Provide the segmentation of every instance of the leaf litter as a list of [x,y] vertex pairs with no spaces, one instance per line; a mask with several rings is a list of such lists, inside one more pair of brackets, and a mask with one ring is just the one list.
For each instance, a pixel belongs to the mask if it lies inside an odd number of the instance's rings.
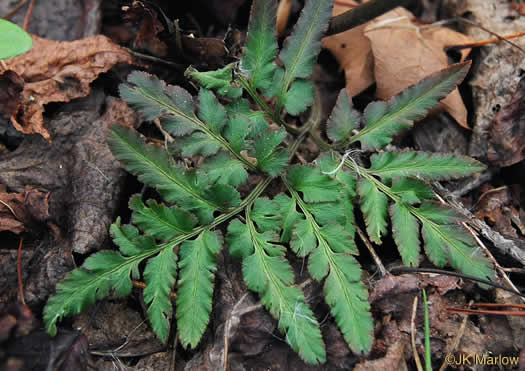
[[[403,8],[396,8],[366,24],[359,26],[340,34],[324,38],[323,43],[324,47],[331,51],[344,69],[347,89],[350,95],[354,96],[364,91],[375,82],[376,86],[376,97],[382,100],[387,100],[423,78],[448,66],[448,57],[443,47],[448,45],[472,42],[472,38],[445,27],[420,27],[412,13]],[[450,95],[441,101],[441,108],[446,111],[464,128],[470,128],[467,122],[467,111],[458,90],[456,88]],[[335,2],[333,15],[337,15],[358,5],[354,0],[343,0]],[[461,61],[469,54],[470,49],[464,49],[461,53]]]

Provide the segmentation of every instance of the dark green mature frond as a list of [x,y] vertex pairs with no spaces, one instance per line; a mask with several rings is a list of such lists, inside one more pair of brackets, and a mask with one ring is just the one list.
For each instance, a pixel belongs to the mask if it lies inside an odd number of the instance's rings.
[[132,226],[120,226],[120,218],[112,225],[111,229],[114,241],[120,248],[121,253],[110,251],[102,251],[88,257],[82,266],[70,272],[65,279],[57,284],[56,294],[49,299],[44,309],[44,319],[47,331],[53,336],[57,333],[56,323],[63,317],[80,313],[95,302],[109,295],[113,288],[115,296],[127,296],[131,292],[132,286],[131,275],[138,276],[138,266],[141,261],[157,253],[160,249],[152,238],[143,236],[138,237],[138,231]]
[[419,225],[417,219],[413,216],[408,208],[402,202],[396,202],[390,206],[390,212],[393,236],[403,261],[406,266],[413,267],[417,267],[419,263],[420,244],[419,237]]
[[177,207],[168,207],[151,200],[147,201],[148,208],[137,194],[129,200],[129,208],[134,211],[133,216],[133,223],[139,227],[144,233],[159,240],[167,241],[179,234],[190,232],[197,223],[195,216]]
[[341,190],[338,184],[331,179],[328,175],[321,174],[319,169],[309,166],[292,166],[288,172],[287,176],[287,180],[292,184],[293,188],[303,193],[303,196],[306,202],[316,202],[335,201],[339,199]]
[[339,94],[335,105],[327,122],[327,130],[326,132],[329,139],[334,142],[340,142],[348,140],[353,129],[358,129],[360,124],[360,113],[354,109],[351,98],[349,97],[346,89],[342,89]]
[[143,292],[144,297],[144,301],[148,307],[147,313],[153,330],[159,339],[165,344],[169,335],[170,323],[173,311],[170,295],[170,291],[174,286],[177,268],[177,256],[174,252],[172,247],[161,250],[157,256],[150,259],[149,260],[144,270],[144,277],[146,285]]
[[378,244],[381,244],[381,236],[387,232],[387,214],[388,200],[386,195],[378,189],[376,185],[370,180],[363,178],[359,180],[357,189],[360,196],[360,203],[367,227],[366,229],[369,237],[372,241]]
[[205,160],[205,161],[199,168],[208,179],[211,184],[217,183],[229,185],[236,187],[245,183],[248,178],[248,174],[240,162],[231,158],[226,152],[219,152],[218,154]]
[[176,204],[196,214],[203,223],[212,220],[214,210],[225,210],[240,203],[240,197],[237,191],[230,186],[219,184],[208,187],[202,183],[202,179],[191,173],[186,172],[181,168],[170,161],[165,151],[155,146],[145,144],[143,140],[129,129],[119,126],[114,126],[108,137],[108,142],[114,156],[123,163],[125,168],[142,182],[156,188],[166,201]]
[[184,347],[196,348],[208,324],[212,307],[212,302],[217,253],[221,250],[223,240],[220,232],[205,230],[194,240],[183,242],[180,252],[180,278],[178,282],[176,317],[180,341]]
[[[243,257],[243,276],[248,288],[260,294],[262,303],[278,321],[278,327],[286,336],[286,341],[306,362],[314,364],[325,361],[326,355],[318,323],[307,303],[300,287],[293,286],[294,280],[294,275],[291,267],[284,257],[284,248],[271,241],[278,241],[278,236],[270,230],[260,234],[251,216],[251,212],[247,208],[246,217],[246,225],[238,220],[233,220],[228,227],[227,241],[232,255]],[[267,210],[255,212],[259,215],[265,214]],[[259,203],[259,208],[265,203]],[[268,219],[265,226],[268,227]],[[276,219],[275,223],[279,223]]]
[[286,136],[286,132],[283,128],[277,131],[268,128],[259,135],[258,137],[254,139],[255,145],[254,157],[257,159],[258,167],[259,168],[272,176],[276,176],[282,172],[288,163],[288,153],[283,149],[279,149],[278,147],[284,140]]
[[420,203],[425,200],[434,200],[435,196],[431,188],[426,184],[422,181],[416,179],[406,178],[400,178],[395,180],[394,179],[391,189],[396,194],[401,197],[401,198],[404,203],[413,204]]
[[242,88],[233,86],[233,77],[234,65],[230,64],[221,69],[204,72],[200,72],[191,66],[185,71],[185,76],[197,81],[201,86],[207,89],[214,90],[220,95],[232,98],[239,98],[242,94]]
[[447,96],[463,79],[467,73],[471,63],[465,62],[452,65],[441,71],[431,75],[418,83],[406,89],[386,102],[374,102],[368,105],[364,113],[365,127],[357,134],[350,138],[350,143],[360,141],[363,149],[381,149],[391,142],[392,136],[412,126],[413,122],[421,118],[443,98]]
[[244,54],[242,58],[240,67],[242,72],[246,73],[251,84],[254,88],[267,89],[272,81],[272,77],[276,67],[274,61],[277,55],[276,22],[276,5],[275,0],[255,0],[252,6]]
[[483,164],[469,157],[450,154],[439,154],[423,152],[381,152],[371,156],[371,165],[370,170],[372,174],[379,176],[384,180],[402,177],[412,177],[421,178],[427,180],[446,180],[464,177],[483,170],[486,168]]
[[296,115],[304,111],[314,101],[314,92],[311,84],[303,80],[309,77],[313,72],[318,54],[321,49],[321,39],[328,26],[328,21],[332,15],[332,0],[308,0],[305,5],[291,35],[285,41],[278,58],[284,63],[284,74],[282,69],[278,69],[274,77],[273,88],[268,90],[267,94],[271,96],[277,95],[279,107],[285,107],[288,113]]
[[[326,204],[326,208],[307,202],[300,197],[297,189],[291,182],[286,184],[295,202],[295,208],[299,207],[305,217],[301,215],[297,218],[290,243],[290,247],[300,256],[308,256],[308,269],[313,278],[319,281],[325,279],[324,289],[325,299],[346,341],[354,352],[362,354],[370,352],[373,340],[373,324],[368,301],[368,293],[361,280],[361,272],[359,264],[351,254],[358,254],[351,234],[344,227],[347,220],[344,209],[343,196],[335,202],[326,202],[318,205]],[[333,211],[330,219],[329,210]],[[331,179],[332,182],[337,183],[335,179]]]

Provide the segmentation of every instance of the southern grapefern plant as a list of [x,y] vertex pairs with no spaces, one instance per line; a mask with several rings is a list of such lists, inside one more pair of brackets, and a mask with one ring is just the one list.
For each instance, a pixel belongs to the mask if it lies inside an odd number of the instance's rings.
[[[170,291],[177,290],[175,313],[178,337],[184,346],[196,348],[207,326],[211,312],[217,254],[225,245],[231,254],[241,259],[244,280],[248,288],[258,294],[262,303],[276,320],[289,345],[309,364],[325,362],[326,353],[318,321],[309,306],[286,255],[287,248],[306,261],[311,278],[323,284],[325,301],[351,350],[359,354],[369,353],[373,342],[373,324],[367,290],[361,279],[361,268],[355,257],[358,253],[354,240],[354,206],[360,205],[369,238],[378,245],[388,230],[389,219],[402,261],[409,266],[418,266],[422,245],[428,260],[440,267],[447,265],[466,274],[491,279],[493,271],[489,261],[473,246],[474,242],[458,223],[462,219],[451,210],[438,204],[426,182],[467,176],[483,169],[484,165],[467,157],[419,152],[378,152],[370,156],[370,167],[364,167],[343,154],[359,142],[363,150],[381,150],[392,141],[392,136],[408,128],[450,92],[465,76],[470,64],[457,64],[425,79],[386,102],[372,102],[362,115],[355,110],[345,90],[340,93],[326,126],[327,144],[316,133],[320,115],[314,87],[307,78],[312,74],[332,9],[331,0],[308,0],[292,33],[279,53],[275,30],[276,5],[273,0],[255,0],[252,8],[245,51],[241,62],[216,71],[202,72],[189,68],[186,75],[202,86],[196,99],[180,87],[167,85],[154,76],[140,72],[133,72],[120,89],[121,96],[147,120],[159,120],[164,130],[175,138],[170,149],[180,158],[191,158],[195,167],[188,169],[178,164],[166,150],[146,142],[137,132],[118,126],[111,130],[108,141],[115,157],[142,182],[158,191],[163,203],[133,195],[128,206],[133,212],[131,224],[122,225],[119,218],[111,227],[111,236],[120,251],[102,251],[93,255],[58,284],[56,295],[50,298],[45,308],[44,317],[48,332],[55,335],[57,320],[78,313],[95,301],[110,295],[125,296],[131,293],[133,279],[144,278],[144,299],[152,329],[163,342],[167,342],[173,312]],[[292,161],[300,143],[310,134],[322,153],[312,165],[298,165]],[[301,126],[290,125],[283,118],[302,114],[310,106],[310,118]],[[271,199],[263,195],[269,183],[280,184],[281,192]],[[261,180],[248,192],[238,190],[252,174]],[[145,261],[143,272],[138,266]]]

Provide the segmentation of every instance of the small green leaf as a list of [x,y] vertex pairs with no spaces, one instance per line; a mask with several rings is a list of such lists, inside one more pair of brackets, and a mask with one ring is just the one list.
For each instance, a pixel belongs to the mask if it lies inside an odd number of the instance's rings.
[[269,87],[276,67],[274,61],[277,55],[276,24],[276,5],[274,0],[255,0],[252,5],[244,54],[241,60],[240,69],[247,74],[251,84],[255,88],[259,88],[264,90]]
[[303,112],[313,103],[314,99],[314,87],[311,81],[305,80],[297,80],[292,83],[290,89],[285,95],[283,100],[286,111],[291,115],[296,116]]
[[252,111],[250,108],[250,104],[248,100],[244,99],[239,99],[226,106],[226,110],[229,116],[241,116],[246,118],[250,123],[252,129],[249,133],[248,137],[252,138],[257,136],[269,126],[265,118],[265,113],[262,111]]
[[392,136],[412,126],[413,122],[425,116],[430,109],[437,105],[439,101],[447,96],[461,82],[468,72],[471,62],[465,62],[452,65],[443,70],[431,75],[395,96],[387,102],[373,102],[368,105],[364,113],[365,126],[358,134],[350,137],[350,143],[360,141],[363,149],[381,149],[391,142]]
[[179,338],[183,346],[195,348],[198,344],[209,322],[212,305],[214,282],[216,267],[216,255],[221,250],[223,241],[221,233],[204,230],[194,241],[187,241],[182,244],[180,252],[181,259],[179,265],[180,269],[177,296],[177,307],[176,314]]
[[387,213],[388,200],[384,193],[381,192],[372,181],[362,178],[358,184],[358,192],[360,196],[360,201],[361,209],[365,218],[367,228],[367,232],[371,240],[377,244],[381,244],[381,236],[386,233],[387,221],[386,217]]
[[460,222],[465,219],[454,210],[449,207],[444,206],[435,202],[424,202],[418,209],[418,214],[423,216],[433,222],[439,224],[454,224]]
[[134,211],[133,216],[133,221],[144,233],[157,239],[167,241],[179,234],[190,232],[197,222],[196,218],[191,214],[177,207],[167,207],[161,204],[160,205],[154,200],[147,200],[148,207],[144,204],[139,195],[135,195],[130,199],[129,204],[130,209]]
[[147,314],[153,330],[159,339],[164,343],[166,343],[169,335],[170,323],[173,311],[172,305],[170,297],[170,292],[174,284],[177,270],[177,257],[172,248],[164,248],[157,256],[150,259],[147,264],[144,271],[144,275],[146,286],[143,291],[144,301],[148,306]]
[[353,108],[352,100],[348,95],[346,88],[341,90],[338,96],[335,107],[333,109],[327,122],[327,135],[330,140],[334,142],[340,142],[349,139],[352,130],[358,128],[360,123],[360,113]]
[[419,225],[417,220],[411,213],[404,204],[395,202],[390,208],[393,236],[403,261],[406,266],[417,267],[419,263],[420,242],[419,241]]
[[170,147],[177,151],[180,151],[181,155],[185,157],[190,157],[194,156],[199,155],[206,157],[210,156],[218,152],[221,147],[216,140],[205,133],[201,132],[195,132],[188,136],[184,137],[175,139],[175,140]]
[[405,178],[401,178],[394,181],[391,190],[398,195],[401,196],[403,202],[410,204],[420,203],[425,200],[434,200],[435,198],[434,194],[432,190],[428,185],[421,181],[416,179]]
[[230,157],[226,152],[219,152],[218,154],[207,159],[200,167],[200,171],[204,172],[211,183],[227,184],[236,187],[246,182],[248,178],[248,173],[244,168],[242,163],[239,161]]
[[265,197],[259,197],[254,201],[253,208],[251,215],[252,218],[261,232],[265,232],[270,231],[277,233],[281,232],[281,225],[282,217],[280,214],[280,209],[278,204],[272,200]]
[[340,188],[337,182],[335,182],[328,176],[320,173],[319,169],[309,166],[294,166],[288,171],[287,180],[290,182],[294,189],[303,193],[304,200],[308,203],[313,202],[318,202],[335,201],[339,199],[340,195]]
[[230,117],[227,123],[223,134],[230,144],[231,147],[235,153],[239,153],[246,148],[246,138],[249,134],[251,130],[251,126],[249,121],[244,117],[240,115]]
[[216,91],[220,95],[229,97],[234,99],[239,98],[242,94],[242,88],[232,86],[234,65],[230,64],[221,69],[204,72],[200,72],[191,66],[185,71],[185,76],[197,81],[202,87]]
[[27,32],[17,25],[4,19],[0,19],[0,60],[12,58],[25,53],[33,47],[33,42],[31,36]]
[[201,89],[199,93],[199,110],[198,114],[200,119],[209,127],[212,132],[216,134],[220,134],[224,125],[226,121],[226,112],[224,108],[218,101],[211,91],[205,89]]
[[485,169],[484,165],[474,159],[464,156],[460,156],[449,154],[435,154],[423,152],[381,152],[371,156],[371,164],[370,171],[384,180],[400,177],[416,177],[428,180],[445,180],[454,179],[467,176]]
[[276,176],[282,172],[288,163],[288,154],[282,149],[276,148],[282,143],[286,136],[286,131],[282,128],[276,131],[269,128],[264,131],[254,140],[255,144],[255,151],[254,156],[257,160],[258,168],[266,172],[272,176]]
[[282,227],[281,242],[285,243],[289,242],[292,235],[292,231],[295,224],[303,217],[296,211],[296,204],[294,200],[288,196],[281,193],[274,198],[274,202],[278,203],[280,210],[280,215],[282,215]]

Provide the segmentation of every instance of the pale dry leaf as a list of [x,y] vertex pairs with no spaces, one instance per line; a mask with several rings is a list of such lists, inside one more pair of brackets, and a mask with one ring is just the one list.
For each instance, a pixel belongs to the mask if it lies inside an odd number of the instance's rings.
[[70,42],[61,42],[44,39],[32,35],[34,46],[27,54],[8,60],[9,69],[14,71],[25,80],[23,95],[24,95],[24,102],[14,122],[15,127],[20,131],[26,134],[39,134],[48,140],[51,140],[50,134],[44,126],[43,117],[44,105],[51,102],[67,102],[73,99],[87,96],[90,91],[90,83],[102,73],[106,72],[118,63],[133,63],[129,53],[106,37],[100,35]]
[[276,25],[277,33],[278,35],[282,35],[285,30],[288,23],[289,18],[291,11],[292,5],[292,1],[290,0],[280,0],[277,10],[276,21]]
[[[435,27],[421,29],[413,23],[414,17],[410,12],[402,8],[396,8],[371,22],[365,29],[365,36],[370,40],[374,59],[374,73],[377,87],[376,96],[380,99],[387,100],[427,76],[448,66],[448,57],[444,50],[447,45],[473,42],[474,40],[467,36],[447,28]],[[440,102],[441,108],[448,112],[462,127],[469,129],[467,121],[467,111],[457,88]],[[465,50],[462,55],[463,58],[468,54],[469,50]]]
[[[339,63],[345,74],[346,86],[349,95],[354,96],[362,92],[374,83],[373,57],[369,39],[363,33],[367,23],[344,32],[322,39],[323,47],[327,49],[332,53]],[[333,16],[336,16],[351,9],[359,4],[353,0],[339,0],[334,2]]]
[[26,230],[27,225],[34,221],[43,221],[49,217],[48,204],[49,193],[43,193],[32,187],[26,186],[23,193],[9,193],[4,185],[0,184],[0,231],[9,231],[18,234]]

